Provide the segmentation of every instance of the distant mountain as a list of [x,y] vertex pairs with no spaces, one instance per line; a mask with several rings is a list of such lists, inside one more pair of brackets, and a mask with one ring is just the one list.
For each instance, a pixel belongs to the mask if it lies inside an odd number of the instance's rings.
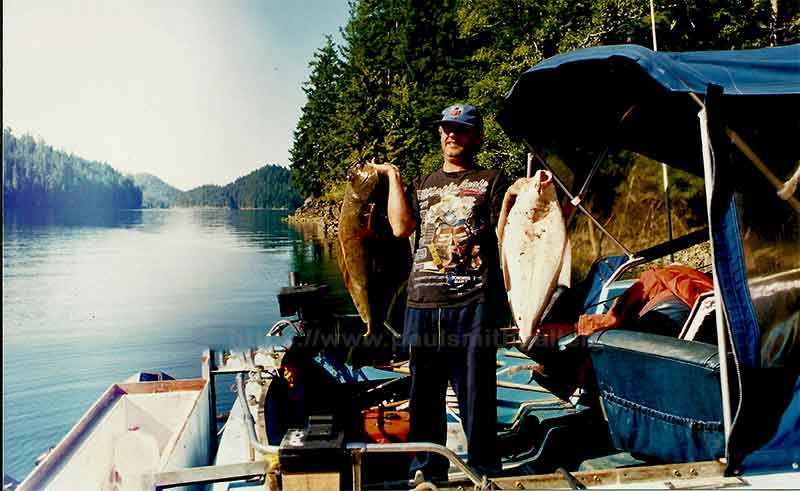
[[27,134],[17,138],[9,128],[3,128],[3,208],[102,208],[109,209],[140,208],[142,204],[142,192],[130,178],[124,176],[106,163],[88,160],[59,150],[55,150],[40,138],[36,139]]
[[175,206],[186,207],[200,207],[204,206],[211,207],[221,207],[238,208],[230,199],[225,190],[227,186],[223,187],[216,185],[203,185],[185,192],[179,196],[175,203]]
[[142,191],[142,208],[168,208],[173,206],[183,192],[161,180],[161,179],[151,174],[141,173],[131,176],[134,182]]
[[266,165],[225,186],[205,185],[183,192],[153,175],[144,173],[124,176],[106,163],[90,161],[62,151],[55,150],[40,139],[35,140],[29,134],[16,138],[8,127],[3,132],[3,207],[8,208],[97,208],[120,209],[186,207],[204,207],[296,209],[303,201],[292,185],[290,169],[276,165]]
[[188,207],[203,206],[237,208],[265,208],[296,209],[302,203],[302,199],[292,185],[290,169],[276,165],[266,165],[225,186],[207,185],[198,187],[183,193],[176,199],[175,206],[184,206]]

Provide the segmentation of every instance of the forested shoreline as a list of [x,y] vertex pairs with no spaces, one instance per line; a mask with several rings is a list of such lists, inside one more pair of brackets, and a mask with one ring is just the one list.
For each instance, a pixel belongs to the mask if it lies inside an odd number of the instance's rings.
[[[311,73],[303,88],[308,98],[296,127],[291,152],[291,164],[295,185],[304,197],[341,198],[346,168],[361,157],[396,163],[406,181],[441,165],[437,138],[431,124],[443,108],[459,100],[480,107],[486,118],[485,142],[478,158],[480,166],[502,168],[511,176],[520,176],[525,169],[525,149],[508,139],[493,118],[501,101],[519,75],[543,59],[578,48],[629,43],[652,47],[649,1],[638,0],[600,0],[592,2],[553,0],[358,0],[351,3],[350,19],[342,30],[344,42],[339,46],[328,37],[310,62]],[[800,3],[781,0],[713,0],[707,1],[656,2],[656,27],[659,51],[729,50],[783,45],[800,42]],[[571,158],[593,158],[578,150]],[[531,114],[531,118],[547,118],[547,114]]]
[[[312,57],[309,78],[302,87],[308,99],[301,111],[290,150],[290,170],[269,164],[224,186],[206,185],[183,192],[150,175],[124,176],[106,163],[93,161],[60,151],[29,135],[14,136],[8,127],[3,132],[4,208],[67,207],[149,208],[206,206],[236,208],[295,208],[308,197],[334,201],[342,197],[346,168],[356,160],[373,158],[398,164],[406,181],[440,166],[438,142],[432,122],[443,108],[457,101],[473,104],[484,112],[486,123],[484,145],[478,157],[478,165],[503,169],[510,177],[519,177],[525,169],[525,149],[502,133],[494,117],[501,101],[519,75],[538,62],[559,53],[590,46],[627,43],[651,46],[649,2],[638,0],[600,0],[593,2],[548,0],[352,0],[349,21],[342,28],[343,43],[337,45],[329,36]],[[706,2],[687,1],[658,5],[655,21],[660,51],[755,48],[800,42],[800,4],[783,0],[713,0]],[[613,178],[624,168],[636,164],[636,157],[625,154],[611,154],[604,169],[610,184],[588,199],[605,201],[618,190]],[[680,177],[673,178],[672,189],[679,194],[697,195],[697,184]],[[552,155],[548,158],[593,159],[592,149],[570,149],[571,155]],[[547,118],[547,114],[531,114],[531,118]]]
[[290,169],[276,165],[266,165],[224,186],[206,185],[186,191],[179,190],[151,174],[123,175],[107,163],[92,161],[52,148],[41,138],[35,139],[28,134],[17,138],[9,127],[3,129],[3,209],[31,209],[38,208],[71,209],[83,208],[124,209],[185,207],[208,207],[280,209],[296,209],[301,203],[301,198],[292,186]]
[[300,195],[292,187],[290,170],[276,165],[266,165],[244,176],[225,186],[206,185],[181,193],[176,199],[173,206],[188,207],[208,206],[217,207],[226,207],[234,209],[251,208],[282,209],[295,209],[302,203]]
[[[653,48],[649,2],[645,0],[599,0],[591,2],[556,0],[353,0],[349,20],[342,30],[343,43],[337,45],[329,36],[310,61],[310,75],[303,87],[308,99],[295,130],[290,159],[294,184],[307,201],[294,215],[294,222],[321,221],[325,230],[335,230],[336,211],[342,199],[347,168],[357,160],[370,159],[397,164],[405,182],[441,166],[441,152],[434,124],[442,109],[460,101],[479,107],[485,118],[484,144],[477,158],[479,166],[502,169],[511,180],[525,174],[527,149],[505,136],[495,118],[503,98],[523,72],[546,58],[577,49],[603,45],[632,44]],[[659,51],[734,50],[786,45],[800,42],[800,3],[781,0],[712,0],[708,1],[656,2],[655,26]],[[583,205],[618,238],[634,250],[649,247],[666,235],[665,203],[660,168],[638,154],[612,150],[605,158]],[[669,174],[672,231],[677,237],[705,224],[703,180],[672,169]],[[580,214],[570,224],[574,276],[580,277],[595,258],[618,251]],[[589,169],[603,148],[540,149],[568,186],[579,185],[583,176],[574,176],[563,164]],[[548,114],[531,113],[529,117],[547,121]],[[592,91],[592,80],[586,80],[586,91]]]
[[124,176],[106,163],[91,161],[52,148],[41,139],[36,140],[28,134],[16,138],[8,127],[3,129],[3,209],[31,208],[104,208],[123,209],[140,208],[142,204],[142,192],[129,177]]

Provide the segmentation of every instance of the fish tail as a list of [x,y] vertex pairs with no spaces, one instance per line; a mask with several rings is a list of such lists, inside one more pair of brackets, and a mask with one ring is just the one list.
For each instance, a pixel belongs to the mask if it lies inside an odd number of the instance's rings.
[[367,322],[367,328],[366,332],[363,335],[364,338],[369,337],[372,331],[372,320],[370,319],[371,320]]

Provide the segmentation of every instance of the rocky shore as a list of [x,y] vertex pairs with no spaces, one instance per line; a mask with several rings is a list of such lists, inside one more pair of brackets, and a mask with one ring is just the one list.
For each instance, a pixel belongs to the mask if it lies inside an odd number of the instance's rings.
[[341,207],[341,201],[330,201],[312,198],[307,198],[301,207],[296,210],[294,214],[290,215],[285,218],[285,222],[301,225],[312,225],[316,227],[327,237],[335,237],[338,231],[339,215]]

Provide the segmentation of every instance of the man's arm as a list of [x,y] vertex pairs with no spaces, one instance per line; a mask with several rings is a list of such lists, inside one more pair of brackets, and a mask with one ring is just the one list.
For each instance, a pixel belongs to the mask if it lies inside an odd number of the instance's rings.
[[401,175],[399,170],[394,164],[372,164],[377,171],[379,175],[384,175],[388,178],[389,188],[387,208],[389,222],[393,232],[396,237],[403,238],[409,237],[415,230],[416,226],[416,221],[409,205],[407,201]]

